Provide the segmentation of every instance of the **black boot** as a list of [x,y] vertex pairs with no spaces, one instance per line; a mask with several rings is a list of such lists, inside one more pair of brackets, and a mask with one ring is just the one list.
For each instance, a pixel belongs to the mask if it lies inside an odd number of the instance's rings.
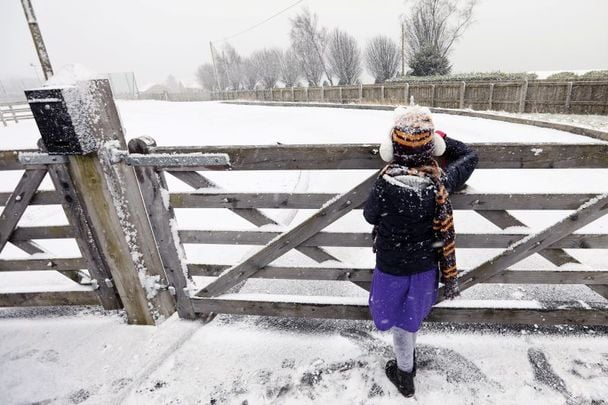
[[406,397],[411,397],[415,394],[414,379],[414,369],[410,373],[402,371],[398,368],[396,360],[389,360],[386,364],[385,371],[387,376],[392,383],[396,386],[400,393]]

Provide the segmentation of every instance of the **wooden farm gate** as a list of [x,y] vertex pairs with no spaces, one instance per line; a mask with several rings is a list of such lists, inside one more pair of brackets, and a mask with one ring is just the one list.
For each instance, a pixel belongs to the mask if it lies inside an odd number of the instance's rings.
[[[275,170],[369,170],[382,168],[377,145],[310,145],[157,147],[149,137],[130,141],[130,152],[148,156],[148,165],[142,158],[138,163],[150,169],[142,182],[142,192],[156,232],[162,233],[161,239],[169,239],[169,222],[174,221],[173,208],[226,208],[257,226],[277,223],[262,213],[259,209],[316,209],[315,213],[297,226],[281,231],[243,231],[179,230],[180,243],[195,244],[230,244],[259,245],[264,247],[234,265],[202,264],[188,263],[189,276],[219,276],[189,299],[196,313],[222,313],[327,318],[369,319],[366,300],[340,300],[335,297],[289,297],[289,302],[270,295],[267,299],[240,294],[224,295],[230,288],[250,278],[310,280],[335,280],[354,283],[368,290],[372,272],[370,268],[335,267],[287,267],[270,264],[291,249],[297,249],[321,262],[329,258],[323,248],[331,246],[371,248],[370,233],[326,232],[325,228],[352,210],[361,208],[377,175],[375,171],[354,188],[342,194],[320,193],[254,193],[225,191],[200,172],[210,167],[188,164],[186,159],[193,154],[227,154],[230,164],[223,169],[264,171]],[[461,276],[461,286],[465,290],[479,283],[535,284],[584,284],[602,296],[608,297],[608,273],[607,269],[586,271],[548,270],[510,270],[512,265],[537,252],[557,266],[576,260],[562,249],[608,249],[608,235],[573,233],[608,212],[608,194],[481,194],[464,191],[451,196],[456,210],[473,210],[501,228],[524,225],[506,210],[575,210],[571,215],[536,234],[506,233],[472,233],[456,235],[459,248],[507,249],[502,253],[473,269],[466,269]],[[430,321],[481,322],[547,324],[608,324],[608,305],[597,303],[563,302],[542,302],[527,308],[501,308],[486,306],[481,299],[477,308],[459,307],[457,299],[449,306],[436,307],[430,315]],[[576,168],[608,168],[608,145],[580,145],[544,144],[541,155],[529,145],[503,144],[471,144],[480,154],[480,169]],[[199,190],[185,193],[157,192],[158,188],[166,188],[165,172]],[[164,209],[159,195],[169,194],[170,207]]]
[[[361,144],[317,145],[219,146],[160,147],[149,137],[134,138],[126,145],[109,87],[101,81],[95,81],[99,99],[96,122],[101,143],[97,154],[82,156],[54,156],[26,151],[19,156],[16,152],[0,154],[0,168],[7,170],[26,169],[26,174],[37,174],[36,181],[23,181],[27,194],[19,187],[9,195],[0,224],[0,235],[7,240],[18,242],[48,237],[59,238],[76,237],[93,279],[111,281],[97,284],[100,300],[104,291],[118,295],[129,314],[139,308],[132,301],[143,300],[163,315],[170,313],[172,304],[183,318],[218,313],[324,318],[369,319],[366,299],[306,296],[284,298],[226,294],[232,287],[251,278],[310,280],[335,280],[369,289],[372,269],[322,264],[335,257],[322,248],[331,246],[371,248],[370,233],[327,232],[323,230],[349,212],[361,208],[383,163],[378,154],[378,145]],[[506,210],[573,210],[568,217],[535,234],[509,233],[463,233],[456,235],[459,248],[504,249],[499,255],[461,274],[462,290],[481,283],[530,284],[583,284],[608,299],[608,270],[512,270],[512,265],[537,252],[556,265],[575,260],[562,249],[608,249],[608,235],[575,233],[581,228],[608,213],[608,194],[494,194],[466,191],[453,194],[452,201],[456,210],[473,210],[501,228],[524,226]],[[608,304],[601,302],[538,302],[534,305],[512,308],[486,305],[482,299],[474,308],[455,300],[447,306],[434,307],[429,321],[608,325]],[[346,193],[255,193],[226,191],[204,174],[207,170],[254,171],[291,170],[337,170],[362,170],[362,181]],[[529,145],[472,143],[480,157],[479,169],[608,168],[608,144],[542,144],[542,153]],[[315,209],[314,214],[296,226],[279,231],[270,231],[265,228],[255,231],[184,230],[177,227],[174,209],[225,208],[259,227],[277,223],[260,209]],[[32,203],[63,204],[71,226],[58,229],[19,229],[10,218],[16,207]],[[236,264],[187,263],[182,244],[242,244],[263,246]],[[145,270],[152,273],[160,287],[156,294],[138,292],[147,279],[134,277],[141,269],[124,258],[136,259],[131,246],[134,242],[138,247],[137,254],[144,256]],[[271,262],[295,248],[321,264],[312,267],[276,266]],[[167,173],[198,190],[192,192],[178,193],[168,191]],[[47,170],[52,174],[56,192],[36,192],[39,177]],[[191,276],[216,277],[210,284],[193,290]],[[84,263],[68,265],[56,260],[53,270],[70,271]],[[108,249],[112,241],[125,241],[125,252]],[[14,271],[18,261],[0,263],[1,270]],[[25,299],[18,304],[27,305],[32,302]]]

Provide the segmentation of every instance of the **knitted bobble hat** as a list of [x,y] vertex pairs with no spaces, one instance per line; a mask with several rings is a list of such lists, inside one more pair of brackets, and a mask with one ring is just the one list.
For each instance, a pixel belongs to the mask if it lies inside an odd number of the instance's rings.
[[389,133],[385,140],[380,146],[380,154],[382,159],[387,162],[391,162],[395,159],[395,155],[402,156],[409,156],[429,154],[435,156],[441,156],[444,152],[446,147],[445,142],[442,137],[435,133],[431,113],[429,109],[425,107],[416,106],[406,108],[399,106],[394,111],[393,124]]

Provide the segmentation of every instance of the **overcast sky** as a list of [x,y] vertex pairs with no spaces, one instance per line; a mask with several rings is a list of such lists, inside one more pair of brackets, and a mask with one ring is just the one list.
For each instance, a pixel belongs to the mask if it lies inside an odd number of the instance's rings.
[[[209,41],[219,41],[259,22],[292,4],[297,0],[232,0],[212,1],[190,0],[32,0],[54,69],[70,63],[80,63],[97,72],[134,71],[140,86],[164,80],[169,73],[186,82],[192,82],[197,65],[210,61]],[[454,72],[483,71],[522,71],[608,69],[608,0],[481,0],[475,11],[475,22],[456,45],[451,55]],[[289,43],[289,19],[305,5],[318,14],[320,24],[329,28],[338,27],[351,33],[364,45],[373,35],[384,34],[400,40],[399,16],[404,10],[404,0],[304,0],[301,4],[258,27],[229,41],[241,54],[247,55],[257,48],[277,46],[286,48]],[[0,79],[34,76],[34,69],[29,64],[38,62],[19,0],[0,0]]]

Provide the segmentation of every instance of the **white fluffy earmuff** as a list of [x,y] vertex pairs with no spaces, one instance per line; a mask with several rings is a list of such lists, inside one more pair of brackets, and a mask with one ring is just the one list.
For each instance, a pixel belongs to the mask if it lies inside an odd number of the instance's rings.
[[434,132],[433,135],[433,156],[442,156],[444,153],[446,149],[446,144],[444,138]]
[[394,154],[392,140],[392,132],[393,128],[392,126],[388,132],[388,135],[383,141],[380,145],[379,152],[381,157],[384,162],[390,162],[394,159],[393,154]]

